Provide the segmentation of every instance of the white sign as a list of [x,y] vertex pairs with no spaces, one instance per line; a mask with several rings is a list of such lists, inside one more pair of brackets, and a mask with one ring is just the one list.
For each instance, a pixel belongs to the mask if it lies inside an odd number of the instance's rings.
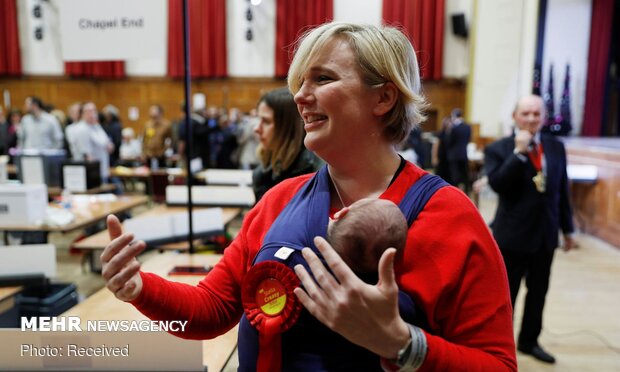
[[82,165],[64,165],[62,169],[63,171],[64,188],[72,192],[83,192],[87,191],[87,184],[86,167]]
[[37,156],[23,156],[21,159],[21,180],[23,184],[28,184],[32,185],[41,184],[46,184],[45,179],[45,174],[43,157]]
[[155,58],[164,54],[161,34],[167,31],[167,21],[165,8],[156,5],[159,3],[146,0],[59,0],[62,52],[64,61],[92,61]]
[[129,120],[133,121],[137,121],[139,118],[139,108],[134,106],[130,106],[128,109],[128,116]]

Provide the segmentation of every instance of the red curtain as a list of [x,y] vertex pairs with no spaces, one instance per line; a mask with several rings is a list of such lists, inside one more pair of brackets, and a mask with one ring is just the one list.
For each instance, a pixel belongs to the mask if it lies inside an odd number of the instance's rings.
[[433,80],[441,79],[442,75],[443,49],[445,5],[444,0],[383,0],[383,12],[382,16],[384,24],[400,27],[410,39],[416,51],[421,71],[422,79]]
[[333,18],[333,0],[277,0],[276,21],[276,30],[275,73],[276,77],[286,77],[290,63],[292,59],[295,42],[302,33],[308,29],[332,20]]
[[119,79],[125,77],[125,66],[124,61],[104,61],[100,62],[65,62],[65,73],[70,76],[75,77],[110,79]]
[[584,111],[584,117],[582,131],[582,136],[601,136],[602,131],[604,106],[605,104],[605,87],[609,65],[609,54],[610,48],[614,0],[598,0],[592,2],[592,7],[591,26],[589,48],[588,65]]
[[[190,30],[190,56],[191,78],[227,77],[226,25],[226,0],[189,0]],[[181,0],[169,0],[168,31],[168,75],[175,78],[184,77],[183,8]]]
[[0,0],[0,75],[20,75],[22,71],[21,66],[21,61],[19,39],[18,34],[17,15],[16,0]]

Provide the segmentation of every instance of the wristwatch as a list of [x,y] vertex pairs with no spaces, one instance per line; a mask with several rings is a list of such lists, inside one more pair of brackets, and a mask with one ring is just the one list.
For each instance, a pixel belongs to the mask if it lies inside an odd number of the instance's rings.
[[404,367],[409,361],[411,355],[412,349],[412,338],[410,337],[406,345],[398,351],[397,357],[394,363],[399,367]]
[[417,327],[407,323],[410,333],[410,337],[407,343],[398,351],[396,359],[390,360],[391,364],[397,366],[399,371],[416,371],[423,363],[427,355],[428,349],[426,338],[422,330]]

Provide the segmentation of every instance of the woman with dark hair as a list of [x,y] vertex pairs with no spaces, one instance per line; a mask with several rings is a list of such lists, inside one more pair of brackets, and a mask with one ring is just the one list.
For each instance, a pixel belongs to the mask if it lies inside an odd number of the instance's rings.
[[302,119],[297,109],[293,96],[287,88],[280,88],[268,92],[260,98],[257,109],[260,121],[254,130],[259,137],[260,143],[258,150],[259,166],[253,171],[253,187],[257,202],[271,188],[285,179],[316,171],[319,161],[312,153],[305,149],[303,142],[305,134]]

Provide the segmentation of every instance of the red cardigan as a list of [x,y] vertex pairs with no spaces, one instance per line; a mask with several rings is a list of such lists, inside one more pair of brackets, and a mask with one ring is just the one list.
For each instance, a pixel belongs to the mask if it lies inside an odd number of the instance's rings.
[[[420,370],[453,370],[484,371],[517,370],[512,321],[512,311],[504,263],[496,244],[476,208],[464,194],[454,187],[443,187],[432,197],[409,230],[406,249],[395,265],[396,278],[400,289],[409,294],[427,316],[431,330],[426,335],[428,343],[428,354]],[[150,273],[141,273],[144,284],[142,293],[131,303],[149,318],[159,320],[189,320],[185,333],[175,335],[185,338],[198,339],[213,338],[227,331],[237,324],[242,314],[240,285],[270,226],[292,197],[312,175],[305,175],[284,181],[269,191],[246,216],[238,236],[225,251],[222,259],[196,287],[169,281]],[[408,189],[425,172],[409,162],[396,180],[381,196],[398,204]]]

